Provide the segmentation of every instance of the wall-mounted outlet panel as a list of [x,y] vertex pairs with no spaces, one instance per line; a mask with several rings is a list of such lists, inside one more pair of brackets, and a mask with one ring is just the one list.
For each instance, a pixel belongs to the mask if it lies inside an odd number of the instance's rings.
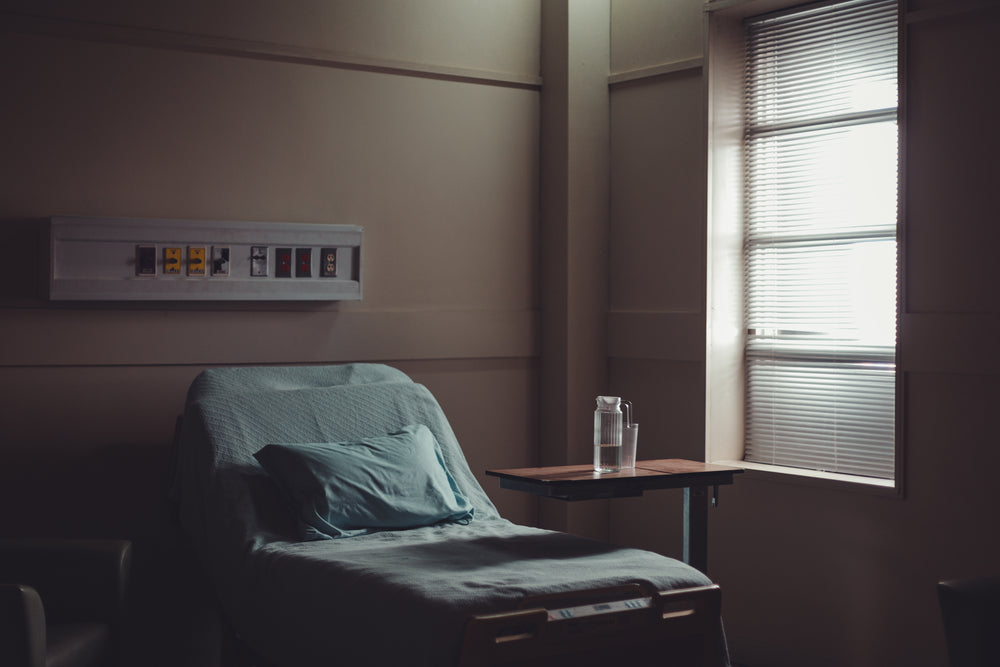
[[363,228],[350,225],[67,217],[54,217],[49,220],[49,264],[48,297],[53,300],[129,300],[133,301],[154,300],[360,300],[362,295],[361,264]]

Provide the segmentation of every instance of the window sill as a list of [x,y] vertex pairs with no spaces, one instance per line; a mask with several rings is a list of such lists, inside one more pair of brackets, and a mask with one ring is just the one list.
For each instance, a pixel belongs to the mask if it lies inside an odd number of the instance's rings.
[[749,478],[778,483],[794,484],[869,494],[888,497],[902,497],[902,490],[897,481],[892,480],[782,466],[755,463],[741,460],[713,460],[712,463],[731,466],[740,467],[747,471]]

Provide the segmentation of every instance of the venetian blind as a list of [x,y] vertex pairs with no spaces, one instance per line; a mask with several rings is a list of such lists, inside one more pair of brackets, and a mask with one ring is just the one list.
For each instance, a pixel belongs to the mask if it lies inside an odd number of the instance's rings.
[[893,0],[859,0],[806,6],[800,9],[748,19],[745,79],[745,181],[746,427],[745,458],[749,461],[882,478],[894,476],[898,129],[897,124],[897,3]]

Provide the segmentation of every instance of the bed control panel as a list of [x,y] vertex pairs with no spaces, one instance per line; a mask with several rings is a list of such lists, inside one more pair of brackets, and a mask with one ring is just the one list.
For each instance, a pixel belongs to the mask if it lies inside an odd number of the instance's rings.
[[615,613],[623,611],[649,608],[653,606],[652,599],[648,597],[631,599],[611,601],[597,604],[591,604],[565,608],[547,610],[547,617],[549,621],[559,621],[605,614]]
[[48,270],[48,298],[52,300],[180,300],[361,300],[361,257],[363,229],[353,225],[75,217],[52,217],[48,224],[49,265]]

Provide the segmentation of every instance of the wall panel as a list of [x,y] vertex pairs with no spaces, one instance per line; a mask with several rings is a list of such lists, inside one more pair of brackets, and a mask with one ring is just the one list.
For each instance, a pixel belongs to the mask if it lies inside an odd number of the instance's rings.
[[614,226],[610,244],[612,267],[611,284],[611,311],[701,312],[704,307],[705,260],[704,250],[706,146],[703,84],[699,68],[619,84],[611,88],[612,133],[612,215]]
[[[907,200],[907,267],[912,269],[907,277],[907,311],[914,313],[995,313],[1000,311],[1000,292],[985,287],[995,281],[995,249],[1000,243],[1000,230],[989,213],[995,206],[994,186],[1000,177],[996,156],[995,103],[990,82],[995,82],[996,43],[1000,32],[1000,11],[996,9],[963,14],[960,2],[956,8],[940,17],[913,23],[908,27],[907,136],[906,151],[910,158],[906,174]],[[941,107],[946,100],[947,112]]]
[[611,74],[646,70],[670,63],[702,58],[702,22],[701,3],[697,0],[676,0],[672,2],[663,2],[659,0],[615,0],[611,5]]

